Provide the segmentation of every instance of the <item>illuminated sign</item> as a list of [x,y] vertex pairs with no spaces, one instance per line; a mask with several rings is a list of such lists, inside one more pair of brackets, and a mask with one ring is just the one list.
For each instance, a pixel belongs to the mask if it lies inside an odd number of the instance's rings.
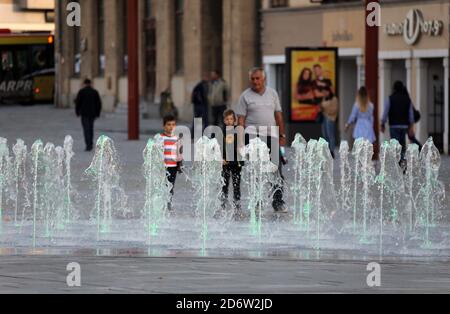
[[425,20],[421,11],[417,9],[411,9],[407,14],[406,18],[403,22],[399,23],[392,23],[384,25],[384,33],[389,36],[403,36],[405,42],[409,45],[413,45],[417,43],[422,35],[433,37],[440,36],[444,27],[444,23],[439,20]]

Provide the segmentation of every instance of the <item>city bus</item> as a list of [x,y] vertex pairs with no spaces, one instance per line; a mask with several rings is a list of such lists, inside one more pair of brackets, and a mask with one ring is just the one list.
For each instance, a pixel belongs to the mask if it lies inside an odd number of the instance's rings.
[[22,34],[0,33],[0,104],[21,104],[52,103],[54,98],[55,73],[54,50],[54,36],[49,34]]

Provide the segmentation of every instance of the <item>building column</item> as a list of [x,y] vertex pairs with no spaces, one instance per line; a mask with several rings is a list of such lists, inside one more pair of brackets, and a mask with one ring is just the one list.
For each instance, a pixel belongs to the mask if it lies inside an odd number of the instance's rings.
[[407,59],[405,60],[406,76],[406,85],[408,92],[411,92],[412,90],[412,61],[411,59]]
[[277,81],[276,74],[276,65],[274,64],[265,64],[264,67],[266,74],[267,77],[266,78],[267,86],[272,87],[270,88],[276,89],[276,79]]
[[57,26],[55,30],[55,65],[56,69],[55,86],[55,106],[64,108],[65,107],[70,107],[72,103],[70,87],[70,79],[73,73],[73,64],[74,60],[73,56],[74,44],[74,38],[73,33],[76,26],[72,27],[68,26],[66,19],[68,13],[67,9],[68,0],[61,0],[60,2],[56,2],[55,8],[56,24]]
[[97,38],[98,34],[97,34],[95,22],[97,19],[97,1],[87,0],[80,0],[82,21],[81,26],[80,33],[81,41],[81,71],[80,75],[82,79],[87,78],[93,79],[97,74],[98,70],[98,60],[97,53],[98,49]]
[[443,64],[444,68],[444,142],[443,140],[444,146],[444,152],[447,156],[449,153],[449,131],[450,133],[449,127],[450,99],[449,82],[450,84],[449,62],[449,57],[445,57],[444,60]]
[[365,86],[365,75],[364,58],[361,56],[357,56],[356,60],[357,66],[357,87],[358,91],[362,86]]
[[171,87],[171,77],[174,71],[174,19],[175,15],[174,8],[174,4],[172,0],[155,0],[156,2],[155,7],[156,13],[156,40],[157,44],[156,49],[156,93],[155,98],[158,103],[160,100],[160,94]]
[[428,112],[426,104],[427,104],[427,91],[426,87],[427,83],[426,80],[427,76],[427,72],[426,61],[422,59],[415,59],[416,79],[416,99],[415,103],[416,109],[421,112],[422,118],[416,126],[416,135],[419,140],[423,143],[427,140],[428,134],[428,125],[427,120]]
[[[105,111],[109,112],[113,111],[116,106],[118,97],[118,77],[122,74],[123,54],[124,49],[122,43],[123,43],[122,36],[124,36],[123,31],[120,30],[126,29],[122,22],[121,0],[109,0],[107,5],[105,5],[105,71],[104,75],[105,79],[105,93],[103,97],[104,106]],[[122,31],[122,35],[118,33]]]
[[232,103],[236,103],[244,89],[248,87],[248,71],[253,67],[260,65],[260,60],[257,60],[257,53],[259,50],[257,36],[258,38],[257,28],[258,30],[257,19],[257,0],[238,1],[234,0],[223,0],[223,58],[224,78],[230,85]]
[[[385,60],[380,60],[379,73],[379,80],[380,88],[379,90],[380,96],[378,104],[380,117],[380,123],[382,117],[384,113],[384,102],[388,96],[391,84],[391,69],[392,67],[389,61]],[[386,134],[380,133],[380,144],[386,140]]]
[[183,84],[184,88],[180,95],[181,105],[180,115],[184,120],[191,121],[193,117],[193,109],[191,105],[191,94],[196,85],[200,80],[202,76],[203,64],[203,47],[202,10],[203,0],[191,0],[189,1],[185,1],[183,25],[184,69],[182,74],[183,78]]

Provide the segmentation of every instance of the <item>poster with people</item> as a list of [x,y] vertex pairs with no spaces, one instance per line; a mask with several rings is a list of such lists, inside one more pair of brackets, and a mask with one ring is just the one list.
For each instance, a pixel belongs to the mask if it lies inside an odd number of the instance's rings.
[[288,71],[289,75],[288,84],[288,95],[290,111],[290,118],[291,122],[303,122],[320,123],[321,114],[320,111],[320,105],[325,95],[324,91],[328,90],[336,95],[337,87],[337,48],[287,48]]

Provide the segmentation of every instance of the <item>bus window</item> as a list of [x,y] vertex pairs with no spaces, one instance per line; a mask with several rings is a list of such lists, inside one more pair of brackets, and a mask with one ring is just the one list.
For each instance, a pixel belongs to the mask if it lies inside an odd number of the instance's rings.
[[7,81],[13,79],[13,55],[11,51],[1,51],[0,54],[1,55],[0,80]]
[[28,57],[28,50],[18,50],[16,54],[17,60],[16,64],[17,70],[17,74],[18,74],[17,78],[21,78],[26,75],[29,74]]
[[33,59],[32,66],[33,72],[42,71],[40,70],[48,69],[49,67],[49,57],[47,51],[46,46],[33,46],[32,51],[32,61]]

